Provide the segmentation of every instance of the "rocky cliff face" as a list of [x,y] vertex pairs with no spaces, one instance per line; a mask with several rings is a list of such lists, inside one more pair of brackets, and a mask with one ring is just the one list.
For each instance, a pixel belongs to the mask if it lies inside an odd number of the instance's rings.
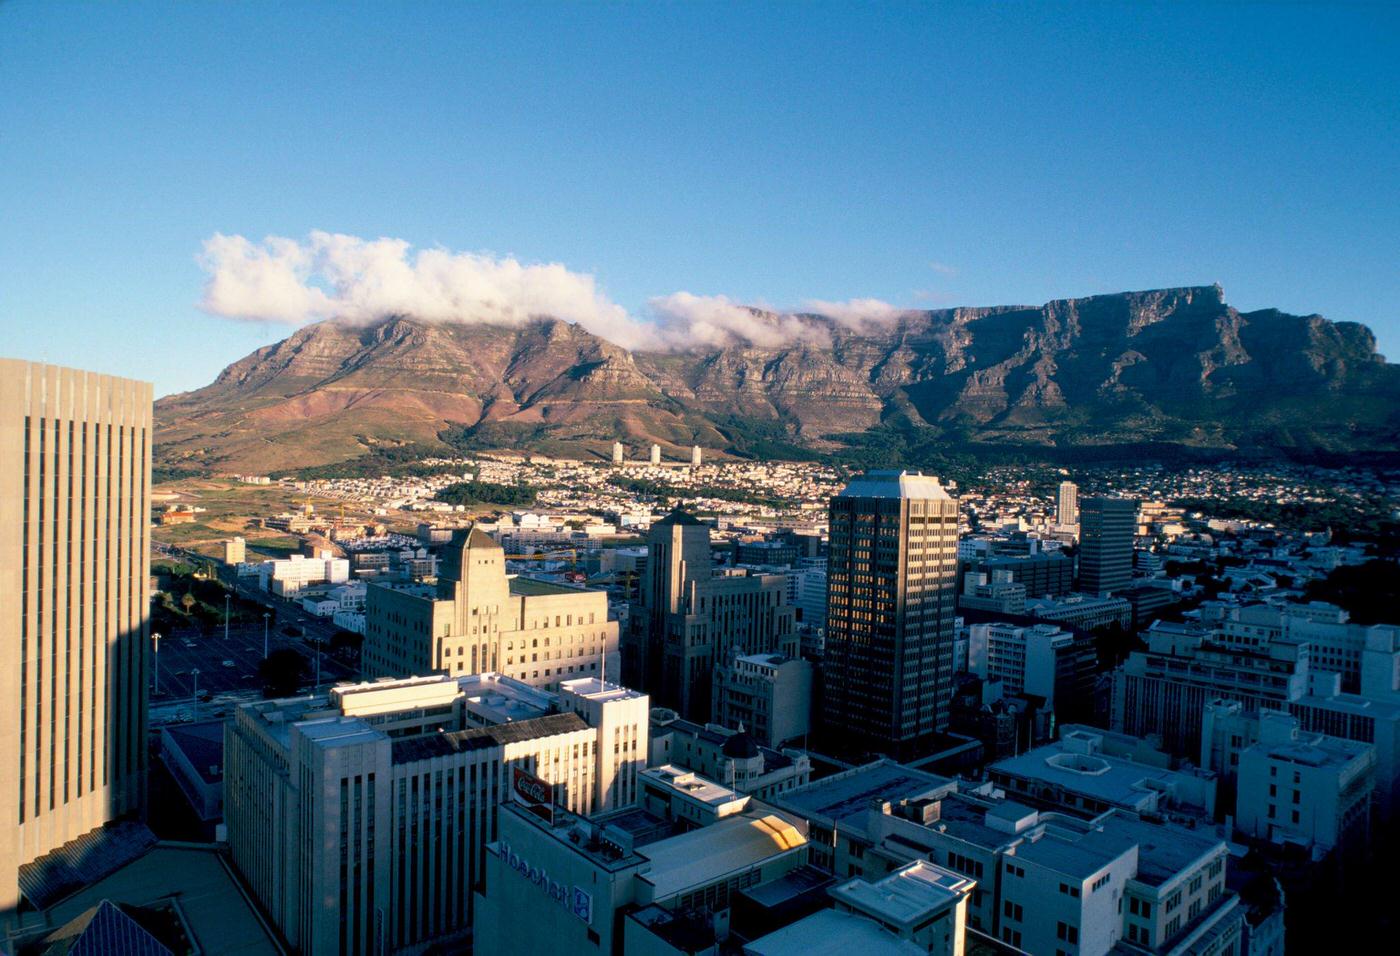
[[[346,459],[388,443],[436,444],[446,428],[507,447],[521,440],[604,453],[613,439],[726,448],[748,426],[815,448],[837,448],[841,436],[886,423],[936,430],[951,439],[1033,444],[1168,442],[1207,447],[1269,446],[1395,449],[1400,431],[1400,366],[1386,364],[1365,326],[1267,310],[1242,314],[1225,303],[1220,287],[1193,287],[1059,300],[1039,306],[909,312],[891,322],[854,329],[821,316],[801,316],[803,326],[821,333],[779,348],[745,343],[684,353],[632,353],[571,325],[548,318],[522,327],[434,323],[393,316],[365,326],[323,321],[230,365],[209,387],[158,402],[158,458],[163,464],[229,470],[272,470]],[[775,318],[755,312],[756,324]]]

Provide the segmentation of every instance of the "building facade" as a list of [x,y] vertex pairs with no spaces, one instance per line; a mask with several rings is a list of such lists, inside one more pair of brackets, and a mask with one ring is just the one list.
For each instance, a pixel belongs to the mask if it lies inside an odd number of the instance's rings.
[[635,803],[647,752],[646,697],[623,689],[586,680],[568,683],[557,696],[495,674],[455,678],[441,675],[340,686],[321,696],[243,704],[226,730],[225,811],[232,859],[263,908],[293,947],[305,954],[415,953],[433,945],[460,945],[471,925],[471,889],[481,878],[484,847],[497,837],[497,811],[525,782],[542,781],[546,801],[584,813]]
[[788,600],[788,584],[785,575],[733,573],[714,577],[708,525],[678,510],[650,527],[645,579],[639,601],[629,617],[629,638],[623,654],[623,683],[634,682],[661,704],[673,708],[689,719],[705,722],[711,718],[715,669],[740,654],[775,653],[795,658],[799,650],[795,608]]
[[151,384],[22,361],[0,359],[0,709],[0,906],[0,921],[19,904],[18,868],[115,819],[144,811],[147,760],[146,720],[149,631],[149,550],[152,401]]
[[1132,577],[1134,538],[1137,526],[1138,500],[1089,496],[1081,500],[1079,509],[1080,539],[1079,572],[1080,590],[1092,595],[1103,595],[1126,588]]
[[1070,481],[1063,481],[1058,485],[1056,519],[1056,523],[1062,526],[1073,526],[1079,524],[1079,505],[1078,486]]
[[437,582],[371,583],[366,591],[364,665],[367,675],[394,677],[440,672],[455,675],[497,671],[534,686],[553,688],[578,677],[616,675],[617,622],[608,620],[606,593],[505,575],[505,553],[499,544],[479,529],[455,531],[452,543],[442,553]]
[[958,503],[935,478],[906,472],[876,471],[851,481],[829,505],[828,613],[823,665],[823,721],[828,736],[853,746],[904,753],[947,726],[952,690],[957,577]]

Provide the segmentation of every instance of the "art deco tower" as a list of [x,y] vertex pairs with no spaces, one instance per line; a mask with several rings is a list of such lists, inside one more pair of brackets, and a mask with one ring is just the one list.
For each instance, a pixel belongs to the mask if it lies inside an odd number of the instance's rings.
[[152,387],[149,383],[0,358],[0,914],[18,904],[18,868],[115,818],[141,812],[145,797]]

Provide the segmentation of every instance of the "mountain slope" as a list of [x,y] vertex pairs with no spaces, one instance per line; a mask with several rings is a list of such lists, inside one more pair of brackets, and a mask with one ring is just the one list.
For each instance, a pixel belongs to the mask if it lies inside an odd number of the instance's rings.
[[[1396,449],[1400,430],[1400,369],[1376,354],[1374,337],[1365,326],[1267,310],[1242,314],[1225,303],[1219,287],[1189,287],[1059,300],[1041,305],[909,312],[888,323],[852,327],[822,316],[800,316],[801,340],[779,347],[743,343],[688,352],[634,354],[569,324],[547,318],[520,327],[422,322],[396,315],[365,326],[329,321],[310,326],[229,366],[209,387],[159,401],[157,457],[163,465],[229,471],[266,471],[345,460],[387,445],[413,443],[441,447],[440,435],[490,446],[605,451],[612,440],[728,448],[753,431],[820,450],[839,447],[839,437],[887,423],[963,440],[1036,445],[1165,442],[1208,448]],[[778,317],[754,311],[756,325],[775,325]]]

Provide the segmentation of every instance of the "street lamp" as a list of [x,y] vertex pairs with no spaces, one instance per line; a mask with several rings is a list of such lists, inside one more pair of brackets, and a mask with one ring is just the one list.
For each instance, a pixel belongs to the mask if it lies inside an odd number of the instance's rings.
[[154,645],[154,669],[153,694],[158,694],[159,674],[159,645],[161,637],[160,632],[153,632],[152,637]]
[[199,669],[195,668],[191,670],[191,674],[193,681],[193,690],[192,694],[194,698],[198,699],[198,678],[200,673]]
[[225,597],[225,605],[226,603],[224,624],[225,638],[226,644],[229,639],[230,600],[231,596],[226,590]]
[[264,620],[264,660],[269,656],[269,636],[268,632],[270,616],[270,612],[266,612],[263,614]]

